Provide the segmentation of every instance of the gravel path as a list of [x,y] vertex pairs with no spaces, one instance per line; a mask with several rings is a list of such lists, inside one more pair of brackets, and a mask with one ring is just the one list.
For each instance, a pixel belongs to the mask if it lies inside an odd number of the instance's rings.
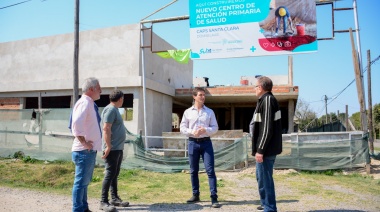
[[[118,211],[214,211],[255,211],[259,203],[257,191],[257,183],[253,177],[242,177],[243,175],[252,174],[255,172],[254,168],[249,168],[239,172],[218,172],[217,177],[236,184],[234,196],[226,198],[220,198],[226,200],[219,202],[223,205],[220,209],[210,208],[210,202],[208,199],[196,204],[176,203],[165,203],[143,204],[132,202],[130,207],[126,208],[118,208]],[[318,194],[304,194],[298,199],[292,198],[292,194],[298,194],[295,196],[301,196],[294,191],[285,184],[278,183],[276,187],[277,196],[282,198],[277,202],[278,211],[299,211],[322,212],[329,212],[348,211],[352,212],[373,211],[380,211],[380,195],[374,196],[359,194],[347,189],[342,188],[338,186],[324,187],[324,189],[342,192],[352,196],[352,200],[341,204],[335,200],[325,199],[321,198]],[[2,197],[0,199],[0,211],[22,212],[26,211],[31,212],[70,211],[71,211],[72,202],[71,201],[71,196],[60,195],[22,189],[0,187],[0,193]],[[98,209],[99,203],[98,199],[91,198],[89,201],[90,209],[95,212],[100,210]],[[378,179],[380,173],[380,162],[376,163],[373,176]],[[275,170],[275,175],[286,174],[293,170]],[[218,196],[224,196],[220,192]],[[188,197],[184,197],[184,202],[187,198]]]
[[[70,196],[66,196],[46,193],[42,192],[19,189],[0,187],[1,198],[0,211],[18,212],[22,212],[26,211],[31,212],[40,212],[63,211],[71,211],[72,204]],[[169,204],[147,204],[131,203],[130,207],[126,208],[118,208],[118,211],[170,211],[246,211],[252,211],[256,207],[251,206],[255,201],[242,201],[220,202],[224,205],[219,209],[210,208],[210,201],[203,201],[196,204],[177,203]],[[99,200],[93,198],[89,200],[90,209],[95,212],[102,211],[98,209]]]

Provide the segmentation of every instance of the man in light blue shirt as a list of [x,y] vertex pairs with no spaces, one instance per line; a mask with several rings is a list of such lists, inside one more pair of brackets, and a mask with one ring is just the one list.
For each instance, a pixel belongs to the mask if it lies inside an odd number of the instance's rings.
[[193,196],[186,203],[194,203],[200,201],[199,180],[198,174],[200,157],[202,157],[206,171],[208,176],[212,203],[212,207],[217,208],[221,207],[218,202],[216,177],[214,167],[214,152],[212,143],[210,139],[210,136],[216,133],[218,129],[218,124],[214,112],[209,108],[204,105],[205,99],[205,90],[202,88],[194,88],[193,93],[194,105],[186,110],[183,115],[180,125],[180,129],[181,133],[189,137],[188,152],[189,158],[191,179]]

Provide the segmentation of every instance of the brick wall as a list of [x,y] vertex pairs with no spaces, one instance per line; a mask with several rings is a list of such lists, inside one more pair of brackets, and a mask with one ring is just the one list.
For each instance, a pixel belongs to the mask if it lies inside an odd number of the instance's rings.
[[0,109],[19,109],[20,105],[20,99],[18,98],[0,98]]
[[[224,95],[233,94],[250,94],[255,95],[255,91],[254,86],[221,86],[219,87],[207,87],[206,90],[206,94],[226,94]],[[289,93],[298,92],[298,86],[274,86],[272,90],[272,93],[276,94],[277,93],[282,93],[284,94]],[[191,88],[188,88],[184,89],[176,89],[175,93],[177,94],[175,95],[192,95],[192,90]]]

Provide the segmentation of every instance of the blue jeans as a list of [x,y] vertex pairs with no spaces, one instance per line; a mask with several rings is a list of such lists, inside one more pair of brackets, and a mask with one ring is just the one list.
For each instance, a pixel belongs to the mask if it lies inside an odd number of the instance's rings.
[[105,160],[105,176],[102,185],[102,191],[101,202],[108,202],[108,193],[110,189],[111,191],[111,198],[115,200],[118,196],[118,187],[117,189],[118,182],[118,178],[120,171],[121,164],[123,159],[123,150],[111,150],[109,154]]
[[256,177],[258,184],[258,188],[260,197],[261,205],[264,206],[264,211],[266,212],[273,211],[277,211],[276,205],[275,188],[274,182],[273,179],[273,168],[276,157],[277,156],[271,156],[265,157],[265,155],[262,163],[256,163]]
[[281,23],[281,19],[283,22],[283,31],[284,35],[286,33],[287,25],[287,20],[288,20],[287,16],[283,16],[285,17],[277,17],[277,21],[276,34],[278,31],[279,27]]
[[95,164],[95,160],[97,152],[92,150],[85,150],[81,151],[76,151],[72,152],[72,160],[75,165],[75,176],[72,193],[73,203],[73,212],[82,212],[88,209],[87,194],[87,189],[92,177]]
[[199,178],[198,174],[199,170],[199,165],[200,157],[202,157],[208,178],[211,196],[217,197],[217,190],[216,177],[214,167],[214,153],[212,144],[211,140],[209,140],[198,142],[193,141],[189,139],[188,149],[190,168],[190,172],[192,188],[193,195],[200,195],[199,186]]

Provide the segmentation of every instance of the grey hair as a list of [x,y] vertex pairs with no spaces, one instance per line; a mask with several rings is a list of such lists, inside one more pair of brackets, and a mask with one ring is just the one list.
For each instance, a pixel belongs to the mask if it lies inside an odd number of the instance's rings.
[[99,83],[98,79],[94,78],[95,77],[92,77],[85,79],[82,85],[82,92],[85,93],[88,91],[89,91],[90,88],[96,88],[96,87]]
[[257,80],[264,91],[266,91],[271,92],[273,87],[273,83],[271,79],[269,77],[263,76],[261,76],[257,78]]

